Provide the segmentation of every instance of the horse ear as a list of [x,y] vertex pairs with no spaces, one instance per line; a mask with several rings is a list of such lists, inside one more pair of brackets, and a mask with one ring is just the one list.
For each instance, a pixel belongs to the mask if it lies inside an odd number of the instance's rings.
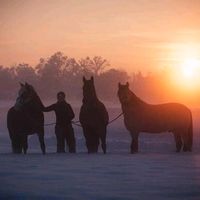
[[126,86],[129,87],[129,82],[126,82]]
[[119,81],[118,85],[119,89],[121,87],[121,83]]
[[83,76],[83,81],[85,84],[86,81],[85,76]]
[[91,76],[91,79],[94,83],[94,78],[95,77]]
[[20,86],[23,87],[25,85],[23,83],[19,82]]

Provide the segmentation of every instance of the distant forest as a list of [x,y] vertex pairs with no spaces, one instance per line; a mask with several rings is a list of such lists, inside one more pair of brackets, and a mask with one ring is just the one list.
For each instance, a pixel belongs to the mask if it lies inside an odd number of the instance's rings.
[[[97,92],[100,99],[112,102],[118,102],[117,93],[118,82],[126,83],[128,80],[131,87],[137,95],[150,102],[155,102],[177,100],[173,96],[181,97],[178,91],[173,88],[169,80],[168,74],[164,70],[158,74],[150,74],[144,75],[140,72],[129,74],[125,71],[117,69],[113,66],[110,65],[108,61],[100,56],[82,58],[78,60],[67,56],[60,52],[57,52],[48,58],[41,58],[39,62],[36,66],[31,66],[27,63],[23,63],[13,66],[6,67],[4,66],[0,66],[0,100],[9,99],[15,99],[19,88],[19,82],[27,82],[33,85],[41,98],[48,99],[55,99],[56,92],[63,90],[66,94],[68,99],[72,101],[80,101],[82,98],[82,77],[90,78],[90,76],[94,76]],[[178,98],[179,102],[182,98]]]

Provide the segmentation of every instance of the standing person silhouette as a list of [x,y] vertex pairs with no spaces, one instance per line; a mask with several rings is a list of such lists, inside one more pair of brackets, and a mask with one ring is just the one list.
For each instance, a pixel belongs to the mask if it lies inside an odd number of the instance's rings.
[[71,121],[75,116],[70,104],[67,103],[65,99],[65,93],[61,91],[57,93],[57,102],[47,107],[44,107],[43,110],[44,112],[55,111],[56,117],[56,121],[55,132],[57,140],[57,153],[61,153],[65,152],[65,142],[67,143],[68,147],[70,153],[75,153],[76,151],[76,144],[75,139],[74,132]]

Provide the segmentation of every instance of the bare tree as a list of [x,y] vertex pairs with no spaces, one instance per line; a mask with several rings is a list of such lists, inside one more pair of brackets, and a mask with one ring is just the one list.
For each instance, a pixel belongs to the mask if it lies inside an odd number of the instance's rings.
[[92,69],[95,75],[98,75],[103,72],[103,69],[104,71],[106,67],[110,66],[110,65],[106,59],[104,59],[100,56],[95,56],[94,58],[93,56],[92,63]]

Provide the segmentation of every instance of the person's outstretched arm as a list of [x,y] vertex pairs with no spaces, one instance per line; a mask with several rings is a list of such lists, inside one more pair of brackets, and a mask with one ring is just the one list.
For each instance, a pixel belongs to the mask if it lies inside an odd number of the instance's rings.
[[56,110],[55,109],[55,104],[53,104],[51,105],[46,107],[44,106],[42,111],[44,112],[48,112]]

